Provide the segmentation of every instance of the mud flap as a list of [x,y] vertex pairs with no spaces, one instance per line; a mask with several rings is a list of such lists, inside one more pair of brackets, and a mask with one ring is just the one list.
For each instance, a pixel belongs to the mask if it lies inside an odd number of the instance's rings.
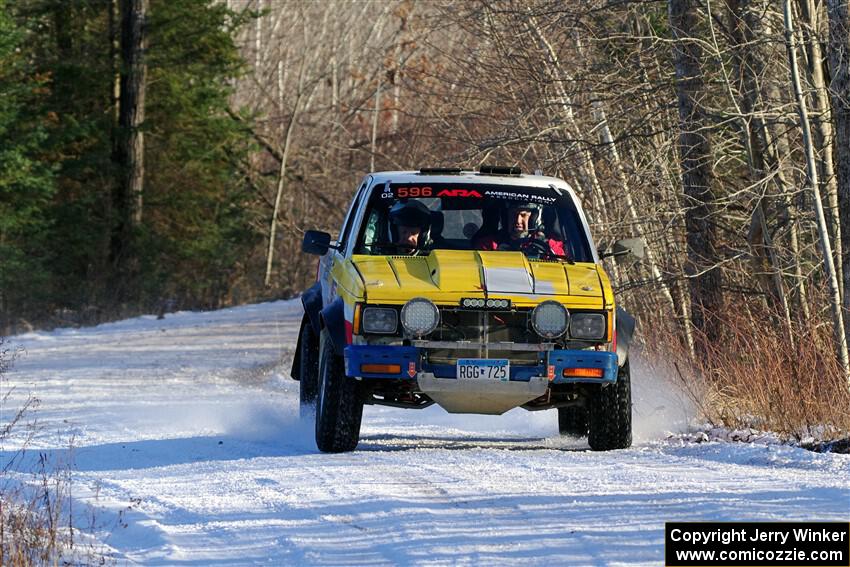
[[305,324],[310,324],[307,316],[305,315],[302,320],[299,330],[296,348],[293,358],[290,374],[291,378],[296,381],[300,381],[300,360],[302,348],[302,333]]

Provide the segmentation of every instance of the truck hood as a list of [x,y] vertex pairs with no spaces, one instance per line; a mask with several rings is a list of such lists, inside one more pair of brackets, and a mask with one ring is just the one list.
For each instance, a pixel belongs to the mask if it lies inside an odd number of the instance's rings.
[[604,305],[604,288],[595,263],[568,264],[563,262],[529,261],[522,252],[436,250],[425,256],[377,256],[355,255],[352,260],[363,282],[366,299],[369,303],[401,303],[413,297],[422,296],[439,303],[454,303],[463,297],[495,296],[512,299],[516,303],[538,303],[547,298],[558,298],[563,302],[569,302],[567,295],[583,307],[600,308]]

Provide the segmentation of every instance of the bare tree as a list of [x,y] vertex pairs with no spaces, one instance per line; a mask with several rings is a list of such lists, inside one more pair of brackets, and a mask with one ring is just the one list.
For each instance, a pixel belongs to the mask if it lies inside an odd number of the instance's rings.
[[850,382],[850,360],[846,338],[838,283],[826,221],[820,195],[814,151],[814,143],[811,133],[806,102],[803,96],[796,55],[796,39],[792,18],[790,0],[783,0],[783,9],[786,38],[792,83],[797,101],[799,117],[802,130],[809,184],[814,195],[814,203],[822,251],[824,267],[830,291],[830,299],[832,311],[836,351],[846,379]]
[[691,281],[692,322],[710,343],[719,338],[719,330],[714,319],[721,310],[723,301],[721,291],[721,274],[718,266],[717,237],[714,219],[716,205],[714,193],[714,174],[712,168],[712,151],[709,136],[709,125],[700,106],[704,93],[704,81],[701,66],[702,49],[697,41],[697,3],[693,0],[669,0],[669,18],[674,39],[673,50],[680,121],[679,149],[681,154],[682,182],[685,196],[687,243],[687,274]]
[[844,291],[843,305],[846,317],[845,322],[845,336],[850,336],[850,4],[841,0],[827,0],[829,23],[829,61],[832,80],[829,89],[831,98],[835,128],[835,141],[840,222],[843,228],[842,237]]
[[[766,67],[766,58],[758,42],[758,36],[762,31],[759,4],[752,6],[750,1],[726,0],[730,21],[729,31],[732,41],[740,101],[733,91],[732,83],[724,68],[724,78],[741,125],[742,136],[753,186],[757,188],[757,196],[747,237],[753,250],[753,272],[773,304],[778,305],[782,316],[782,323],[790,342],[794,343],[789,305],[786,296],[779,263],[767,220],[767,211],[770,201],[767,192],[771,185],[765,155],[767,151],[767,128],[760,107],[762,87],[758,71]],[[713,38],[714,25],[709,16]],[[715,50],[720,51],[715,38]]]
[[821,48],[820,26],[821,14],[815,0],[800,0],[802,16],[802,29],[805,33],[806,39],[807,68],[813,91],[813,103],[815,111],[811,117],[814,140],[818,153],[819,177],[828,208],[826,212],[828,229],[833,244],[835,269],[838,275],[839,292],[843,295],[842,258],[842,230],[838,200],[837,178],[835,172],[833,154],[833,127],[829,99],[823,69],[825,62]]

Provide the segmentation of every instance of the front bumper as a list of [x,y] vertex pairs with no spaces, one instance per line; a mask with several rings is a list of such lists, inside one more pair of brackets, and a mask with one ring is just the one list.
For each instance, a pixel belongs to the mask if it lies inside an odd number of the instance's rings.
[[[413,380],[421,372],[432,374],[438,378],[456,378],[456,366],[447,364],[428,364],[425,356],[425,349],[414,346],[350,345],[344,349],[345,373],[350,377]],[[527,382],[536,377],[547,377],[551,384],[578,383],[613,383],[617,380],[618,362],[616,353],[604,351],[574,350],[540,350],[538,357],[538,365],[510,365],[510,381]],[[586,368],[603,369],[602,378],[564,377],[564,368]],[[399,373],[371,373],[362,371],[361,366],[369,364],[398,365]]]

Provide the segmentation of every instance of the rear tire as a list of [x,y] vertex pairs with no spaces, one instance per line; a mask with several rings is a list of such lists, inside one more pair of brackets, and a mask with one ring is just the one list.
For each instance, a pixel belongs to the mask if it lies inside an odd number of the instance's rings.
[[316,443],[319,451],[334,453],[353,451],[358,444],[362,418],[363,404],[358,381],[345,375],[343,358],[335,354],[333,344],[328,332],[323,329],[320,336],[321,343],[319,361],[319,384],[316,410],[315,433]]
[[628,448],[632,442],[632,416],[629,360],[619,369],[617,382],[601,388],[594,392],[590,399],[589,410],[589,424],[588,443],[593,451],[603,451]]
[[319,365],[319,338],[314,331],[309,320],[305,320],[302,326],[300,337],[301,345],[299,372],[300,391],[299,395],[300,403],[299,407],[301,419],[312,419],[315,414],[318,391]]
[[588,433],[588,410],[584,407],[568,407],[564,408],[558,408],[558,418],[559,434],[564,435],[578,437],[585,437]]

